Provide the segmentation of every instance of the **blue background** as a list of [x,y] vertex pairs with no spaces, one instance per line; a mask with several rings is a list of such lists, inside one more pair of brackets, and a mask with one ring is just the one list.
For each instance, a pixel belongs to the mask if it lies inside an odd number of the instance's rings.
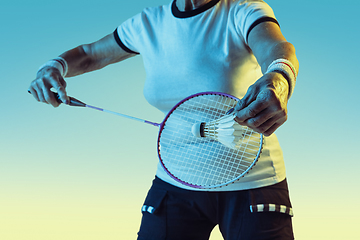
[[[163,0],[116,1],[112,0],[92,1],[69,0],[57,1],[24,1],[14,0],[0,2],[0,62],[1,78],[0,99],[0,239],[8,240],[119,239],[135,239],[141,216],[140,208],[156,169],[157,160],[156,149],[157,128],[88,109],[62,106],[56,109],[36,102],[26,91],[40,65],[67,50],[81,44],[93,42],[110,33],[120,24],[146,7],[168,4]],[[360,83],[358,75],[359,49],[358,41],[360,33],[356,19],[360,5],[359,1],[281,1],[269,0],[286,38],[295,45],[300,63],[300,71],[295,92],[289,102],[289,120],[276,132],[284,152],[291,197],[295,215],[293,219],[296,239],[317,240],[360,239],[359,222],[359,157],[357,153],[359,138],[359,96]],[[67,80],[69,94],[90,104],[157,122],[162,122],[163,115],[148,104],[142,95],[142,89],[145,77],[141,57],[136,57],[98,71]],[[221,239],[219,232],[215,228],[211,240]]]

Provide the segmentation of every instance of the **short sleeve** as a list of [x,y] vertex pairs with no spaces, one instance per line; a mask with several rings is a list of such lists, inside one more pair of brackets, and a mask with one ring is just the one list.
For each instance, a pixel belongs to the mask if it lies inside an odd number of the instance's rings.
[[126,51],[130,53],[137,54],[139,54],[139,45],[138,47],[139,42],[138,39],[142,30],[141,27],[141,13],[138,14],[122,23],[114,32],[115,39],[121,48]]
[[236,7],[234,12],[235,16],[234,16],[236,28],[239,33],[244,37],[246,45],[248,44],[247,39],[250,32],[254,27],[256,25],[264,21],[270,21],[274,22],[278,24],[273,11],[271,7],[266,3],[262,1],[256,0],[250,0],[246,1],[241,1]]

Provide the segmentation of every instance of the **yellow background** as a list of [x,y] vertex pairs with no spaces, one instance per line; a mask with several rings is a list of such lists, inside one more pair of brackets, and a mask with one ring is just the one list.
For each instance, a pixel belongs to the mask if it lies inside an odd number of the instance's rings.
[[[61,1],[28,1],[14,0],[0,2],[0,68],[1,72],[0,95],[0,240],[60,240],[135,239],[140,222],[142,202],[154,176],[157,162],[156,147],[157,128],[88,109],[62,106],[56,109],[36,102],[26,91],[40,65],[63,52],[80,44],[92,42],[110,33],[120,24],[146,7],[167,4],[165,0],[139,1],[110,0],[94,1],[67,0]],[[293,220],[296,239],[313,240],[351,240],[360,239],[359,220],[359,157],[357,153],[359,140],[359,44],[360,33],[357,19],[360,1],[281,1],[269,0],[281,25],[282,30],[287,39],[295,45],[301,66],[298,82],[293,96],[289,103],[289,121],[277,131],[285,156],[288,179],[295,216]],[[142,86],[146,77],[140,56],[108,68],[68,80],[68,94],[93,105],[154,121],[161,122],[163,116],[146,102],[142,95]],[[210,240],[221,240],[219,232],[215,230]]]

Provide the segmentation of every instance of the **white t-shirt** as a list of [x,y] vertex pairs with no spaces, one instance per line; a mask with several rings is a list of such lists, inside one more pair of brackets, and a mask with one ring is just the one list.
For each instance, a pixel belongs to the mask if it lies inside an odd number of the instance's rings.
[[[244,96],[249,86],[262,76],[260,67],[247,43],[247,35],[255,25],[263,21],[276,21],[273,11],[265,2],[257,0],[213,0],[197,9],[184,12],[179,11],[174,1],[168,5],[145,9],[140,13],[120,25],[114,33],[116,40],[123,49],[129,52],[142,54],[147,77],[144,88],[144,95],[149,103],[166,114],[179,101],[193,94],[207,91],[222,92],[230,94],[240,98]],[[285,168],[281,149],[275,134],[265,138],[263,150],[257,163],[251,171],[237,182],[221,188],[205,191],[229,191],[255,188],[274,184],[285,179]],[[161,179],[173,185],[186,189],[195,190],[179,183],[172,179],[159,164],[156,175]]]

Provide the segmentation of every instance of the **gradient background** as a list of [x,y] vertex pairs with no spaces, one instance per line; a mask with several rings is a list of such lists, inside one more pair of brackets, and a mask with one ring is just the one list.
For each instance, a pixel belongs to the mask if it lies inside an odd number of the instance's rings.
[[[136,1],[82,1],[78,0],[48,1],[43,0],[31,1],[12,0],[0,2],[0,66],[1,72],[0,107],[0,240],[56,240],[135,239],[141,217],[140,209],[144,198],[154,176],[157,162],[156,146],[157,128],[88,109],[61,106],[57,109],[37,103],[26,91],[40,65],[63,52],[78,45],[95,41],[111,32],[126,19],[141,11],[144,7],[167,4],[170,0]],[[289,120],[277,133],[285,155],[288,179],[295,216],[293,220],[296,239],[317,240],[360,239],[359,220],[359,174],[360,160],[357,152],[359,140],[359,96],[360,83],[358,72],[360,30],[356,20],[360,6],[360,1],[350,0],[341,2],[325,0],[281,1],[267,0],[273,8],[287,39],[295,45],[301,67],[295,92],[289,103]],[[142,88],[145,76],[140,56],[102,70],[67,80],[69,94],[90,104],[154,121],[161,122],[163,115],[148,104],[142,96]],[[211,240],[222,239],[216,228],[212,235]]]

